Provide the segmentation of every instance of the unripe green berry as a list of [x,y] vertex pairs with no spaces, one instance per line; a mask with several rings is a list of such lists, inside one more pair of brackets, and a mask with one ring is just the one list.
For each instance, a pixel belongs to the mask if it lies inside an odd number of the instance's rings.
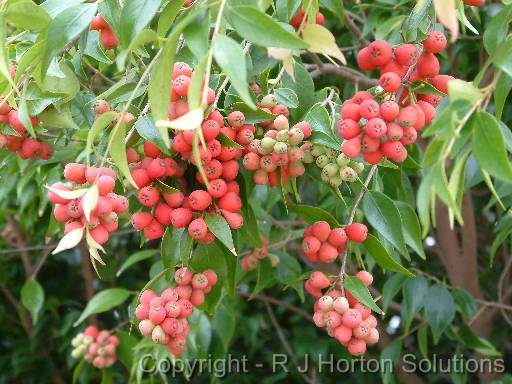
[[327,176],[332,177],[336,175],[338,173],[339,169],[337,165],[333,163],[329,163],[323,167],[322,172],[323,174],[324,172]]
[[314,162],[315,160],[315,159],[311,153],[311,151],[309,150],[305,150],[304,153],[302,160],[303,163],[309,164]]
[[349,164],[351,160],[343,153],[342,153],[338,155],[336,161],[338,165],[338,166],[343,167],[348,165]]
[[271,94],[264,96],[261,101],[261,106],[265,108],[271,108],[277,105],[277,100],[275,96]]
[[289,136],[289,134],[287,130],[282,130],[278,132],[276,136],[276,140],[279,142],[288,142]]
[[89,345],[94,341],[92,337],[90,336],[85,336],[83,340],[83,344],[85,345]]
[[328,148],[325,153],[329,158],[333,160],[336,159],[339,153],[340,152],[331,148]]
[[78,359],[81,355],[80,351],[78,349],[74,349],[71,353],[71,356],[76,359],[77,357]]
[[349,165],[357,174],[359,174],[364,171],[364,164],[359,162],[351,161]]
[[314,157],[318,157],[323,154],[325,153],[325,149],[323,146],[317,145],[313,145],[311,152]]
[[106,356],[106,352],[104,348],[102,347],[103,348],[99,348],[98,351],[98,355],[101,356]]
[[290,144],[295,145],[297,145],[301,143],[304,139],[304,135],[303,131],[299,128],[292,128],[289,133]]
[[341,185],[343,181],[339,175],[335,175],[329,179],[329,184],[334,187],[337,187]]
[[274,151],[279,154],[283,154],[287,152],[288,151],[288,147],[286,143],[281,142],[277,142],[274,146]]
[[321,155],[317,157],[316,162],[317,166],[322,168],[326,166],[329,162],[329,158],[325,155]]
[[269,154],[271,153],[273,149],[276,142],[276,140],[272,138],[268,137],[265,137],[261,139],[258,149],[259,153],[264,155]]
[[283,115],[278,115],[274,120],[274,126],[276,130],[280,131],[289,129],[289,123],[287,118]]
[[344,182],[353,182],[357,180],[357,173],[351,167],[347,166],[345,167],[343,167],[340,171],[340,176]]
[[320,175],[321,176],[321,180],[325,183],[330,183],[330,177],[326,174],[322,172]]

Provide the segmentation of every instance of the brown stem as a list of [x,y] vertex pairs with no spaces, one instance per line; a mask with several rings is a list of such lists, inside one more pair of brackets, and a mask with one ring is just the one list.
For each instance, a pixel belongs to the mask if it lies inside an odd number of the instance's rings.
[[464,226],[461,228],[462,232],[462,253],[465,276],[465,289],[469,291],[474,296],[479,299],[483,298],[483,296],[479,282],[478,265],[478,243],[474,212],[472,202],[471,191],[469,190],[464,193],[462,203],[462,213],[464,222]]
[[25,271],[25,274],[27,278],[31,275],[32,271],[32,265],[30,253],[25,249],[26,245],[24,241],[24,235],[15,218],[10,214],[7,218],[9,226],[13,233],[14,239],[18,249],[20,249],[20,253]]
[[[82,273],[85,285],[86,301],[89,302],[94,296],[94,288],[93,284],[94,280],[94,276],[91,267],[89,257],[89,253],[87,245],[85,241],[80,242],[80,247],[82,258]],[[90,324],[93,325],[98,326],[98,320],[96,315],[91,315],[89,319]]]

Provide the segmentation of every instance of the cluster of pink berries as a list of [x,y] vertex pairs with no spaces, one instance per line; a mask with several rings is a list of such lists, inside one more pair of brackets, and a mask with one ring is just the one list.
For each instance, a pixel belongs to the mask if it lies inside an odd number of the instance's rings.
[[113,365],[117,359],[116,350],[119,343],[118,337],[114,335],[110,335],[109,331],[103,330],[99,331],[96,326],[88,326],[83,333],[80,333],[75,336],[72,341],[72,345],[74,348],[71,354],[72,358],[79,358],[83,356],[84,359],[95,367],[99,369],[107,368]]
[[91,236],[97,243],[102,244],[108,241],[109,236],[109,232],[115,231],[118,227],[118,214],[127,211],[128,207],[128,201],[126,197],[117,194],[113,192],[115,186],[116,174],[112,169],[104,167],[100,168],[78,163],[69,163],[65,166],[64,173],[64,178],[83,187],[88,184],[97,186],[99,195],[96,205],[93,209],[88,220],[84,213],[83,206],[83,201],[85,194],[76,198],[70,198],[66,197],[66,192],[75,191],[76,187],[68,183],[55,183],[49,188],[48,197],[49,201],[55,203],[54,214],[55,219],[60,222],[66,223],[64,231],[66,233],[78,228],[87,227]]
[[342,150],[348,157],[355,158],[362,152],[365,160],[374,165],[385,157],[397,162],[403,162],[407,157],[407,150],[405,146],[416,141],[419,130],[432,121],[436,114],[436,108],[442,97],[436,94],[417,94],[407,89],[400,93],[399,90],[404,86],[402,82],[411,68],[412,70],[407,81],[423,80],[431,83],[434,88],[446,94],[448,90],[448,82],[455,78],[439,74],[440,64],[435,54],[445,49],[447,41],[444,33],[437,31],[431,31],[428,38],[422,43],[423,52],[414,44],[400,44],[394,50],[386,40],[377,40],[359,51],[357,60],[361,69],[366,70],[380,69],[381,73],[380,84],[384,92],[375,97],[369,92],[361,91],[342,105],[341,119],[338,123],[339,134],[346,140],[342,146]]
[[241,267],[245,270],[250,271],[255,269],[259,266],[260,262],[268,256],[268,240],[263,237],[262,240],[262,246],[260,247],[254,248],[252,253],[244,257],[241,262]]
[[217,282],[217,276],[213,270],[209,269],[199,273],[193,274],[190,269],[183,267],[176,270],[174,277],[177,286],[173,288],[166,288],[159,297],[151,288],[143,291],[140,297],[140,302],[135,311],[136,317],[140,320],[139,329],[142,335],[150,337],[155,343],[166,345],[171,353],[176,356],[182,354],[186,347],[186,337],[189,331],[188,317],[192,314],[193,308],[204,303],[205,296]]
[[273,186],[277,185],[277,169],[280,169],[283,184],[289,176],[295,178],[304,174],[305,170],[302,160],[304,156],[304,150],[309,148],[310,144],[304,144],[300,147],[304,140],[311,136],[311,128],[308,122],[299,122],[290,128],[288,118],[283,114],[278,116],[271,122],[272,128],[267,130],[261,139],[253,139],[246,147],[246,153],[243,158],[242,164],[247,170],[255,171],[253,179],[256,184],[264,185],[269,184]]
[[110,26],[102,16],[98,14],[93,19],[90,25],[90,29],[99,31],[100,35],[100,41],[102,46],[106,49],[112,49],[116,48],[119,44],[119,39],[115,34]]
[[[377,319],[371,313],[371,309],[359,302],[348,290],[344,290],[345,296],[340,289],[331,289],[324,295],[321,291],[330,287],[334,283],[325,274],[319,271],[315,271],[305,283],[305,289],[317,299],[314,305],[314,311],[313,320],[316,326],[321,328],[325,328],[330,336],[335,338],[343,345],[347,347],[349,353],[356,356],[364,354],[366,350],[366,346],[376,344],[379,339],[379,333],[377,329]],[[361,271],[357,273],[357,277],[367,286],[371,285],[373,278],[369,272],[365,271]]]
[[[188,91],[192,76],[194,71],[187,63],[181,62],[175,62],[174,64],[172,76],[172,86],[171,99],[169,105],[168,116],[169,120],[173,120],[189,112],[189,107],[187,99]],[[211,104],[215,101],[216,95],[214,90],[208,87],[207,92],[207,104]],[[201,100],[203,96],[203,92],[202,91],[200,95]]]
[[347,246],[348,240],[356,242],[361,242],[365,241],[368,232],[367,228],[364,224],[354,223],[344,227],[331,228],[329,224],[325,221],[318,221],[305,229],[302,245],[303,250],[308,259],[312,262],[332,263],[337,259],[338,255],[344,252]]
[[[27,136],[27,132],[25,127],[19,118],[18,111],[12,108],[5,99],[0,99],[0,122],[7,124],[17,133],[15,134],[0,134],[0,148],[6,147],[11,152],[16,152],[22,160],[38,157],[44,160],[48,160],[53,155],[53,147],[49,144]],[[39,125],[39,120],[35,117],[30,117],[33,126]]]

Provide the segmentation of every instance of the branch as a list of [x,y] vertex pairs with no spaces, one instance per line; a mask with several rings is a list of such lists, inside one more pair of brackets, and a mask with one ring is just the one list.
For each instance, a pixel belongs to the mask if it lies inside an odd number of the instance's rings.
[[9,215],[7,218],[8,223],[13,232],[14,239],[18,248],[20,251],[21,256],[25,271],[26,278],[28,278],[32,272],[32,265],[30,253],[25,249],[26,245],[23,239],[26,238],[25,237],[22,231],[14,217],[15,216]]
[[258,294],[252,294],[239,292],[238,295],[242,297],[248,298],[250,300],[254,299],[258,300],[278,306],[288,309],[303,317],[312,323],[313,319],[309,313],[302,309],[293,305],[283,301],[270,296]]
[[[91,268],[89,257],[89,252],[87,248],[87,245],[85,241],[80,241],[80,247],[82,258],[82,273],[84,281],[85,287],[86,301],[89,302],[94,296],[94,285],[93,287],[94,277]],[[91,315],[89,319],[91,325],[98,326],[98,320],[96,315]]]
[[363,34],[359,28],[352,19],[355,15],[349,12],[345,11],[344,16],[345,20],[345,24],[348,30],[357,38],[359,42],[362,46],[366,46],[370,44],[370,42],[365,38]]
[[337,75],[343,78],[365,87],[371,87],[375,86],[379,84],[379,80],[370,78],[354,69],[346,67],[338,66],[334,64],[330,63],[325,63],[319,62],[322,64],[317,63],[313,64],[306,64],[305,67],[312,71],[310,73],[313,78],[326,74],[332,74]]

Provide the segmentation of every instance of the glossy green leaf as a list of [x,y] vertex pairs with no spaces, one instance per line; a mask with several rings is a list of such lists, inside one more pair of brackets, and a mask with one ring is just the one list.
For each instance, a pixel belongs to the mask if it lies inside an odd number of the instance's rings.
[[309,223],[313,223],[317,221],[327,221],[331,227],[340,227],[341,225],[332,214],[323,209],[323,208],[305,205],[289,204],[290,209],[296,213],[296,214],[304,219]]
[[421,231],[419,221],[415,211],[413,207],[408,204],[403,202],[397,201],[395,204],[399,211],[402,222],[402,226],[404,238],[407,245],[413,249],[421,258],[426,259],[421,236]]
[[78,319],[74,324],[75,327],[82,322],[91,315],[99,313],[105,312],[121,304],[128,299],[132,292],[122,288],[109,288],[99,292],[90,300]]
[[430,287],[425,298],[424,310],[425,318],[429,324],[432,330],[435,344],[437,344],[441,335],[451,323],[455,316],[455,304],[453,298],[448,290],[443,286],[437,284]]
[[44,29],[50,23],[51,19],[47,12],[41,7],[37,5],[31,0],[22,0],[9,5],[5,14],[8,21],[16,25],[17,28],[29,30],[35,30]]
[[161,255],[163,264],[165,268],[173,268],[181,263],[185,263],[189,257],[192,246],[192,238],[188,235],[188,231],[183,228],[176,228],[168,227],[162,240],[161,247]]
[[405,313],[404,332],[406,333],[410,327],[415,316],[423,308],[428,292],[428,284],[424,277],[419,275],[414,279],[406,281],[402,288],[403,301],[402,302],[403,309]]
[[226,220],[221,215],[213,214],[207,214],[204,218],[208,228],[223,245],[235,255],[236,255],[236,251],[234,245],[231,230]]
[[414,277],[414,275],[390,255],[386,249],[376,237],[369,233],[364,243],[365,247],[369,253],[379,266],[385,269],[401,273],[409,277]]
[[259,45],[270,47],[298,49],[307,48],[307,44],[302,41],[292,32],[288,30],[269,16],[256,8],[244,5],[242,6],[236,6],[229,9],[229,20],[235,31],[245,39]]
[[399,211],[392,200],[381,192],[373,191],[368,191],[363,198],[363,209],[366,218],[372,227],[387,240],[406,257],[408,256],[407,250],[405,248],[405,241],[402,232],[402,222]]
[[51,62],[69,42],[78,37],[83,31],[87,29],[97,11],[97,3],[87,3],[75,5],[66,9],[55,16],[49,24],[46,39],[46,47],[43,59],[41,72],[43,76],[46,74]]
[[120,41],[123,46],[127,47],[130,43],[138,34],[141,31],[147,26],[161,6],[161,0],[126,0],[123,5],[120,19],[122,20],[120,31]]
[[499,125],[495,117],[486,112],[478,112],[472,140],[473,146],[473,153],[480,166],[487,171],[493,176],[507,182],[512,182],[512,167],[509,160],[506,149],[503,134]]
[[126,180],[130,182],[134,188],[138,188],[137,184],[136,184],[131,175],[130,169],[128,165],[125,140],[126,136],[126,124],[122,122],[116,125],[113,129],[110,136],[111,145],[109,150],[111,158]]
[[358,277],[354,276],[345,276],[343,282],[344,288],[349,290],[351,294],[359,300],[363,304],[369,307],[375,312],[379,314],[383,314],[383,312],[375,303],[368,289]]
[[37,322],[40,313],[44,303],[45,295],[44,291],[40,283],[33,279],[30,279],[26,281],[21,290],[21,302],[25,308],[27,308],[30,313],[32,319],[32,323],[35,325]]
[[157,249],[149,249],[147,250],[143,250],[135,253],[131,255],[126,259],[118,270],[115,276],[119,276],[126,270],[130,267],[139,262],[150,258],[159,252],[158,251]]

